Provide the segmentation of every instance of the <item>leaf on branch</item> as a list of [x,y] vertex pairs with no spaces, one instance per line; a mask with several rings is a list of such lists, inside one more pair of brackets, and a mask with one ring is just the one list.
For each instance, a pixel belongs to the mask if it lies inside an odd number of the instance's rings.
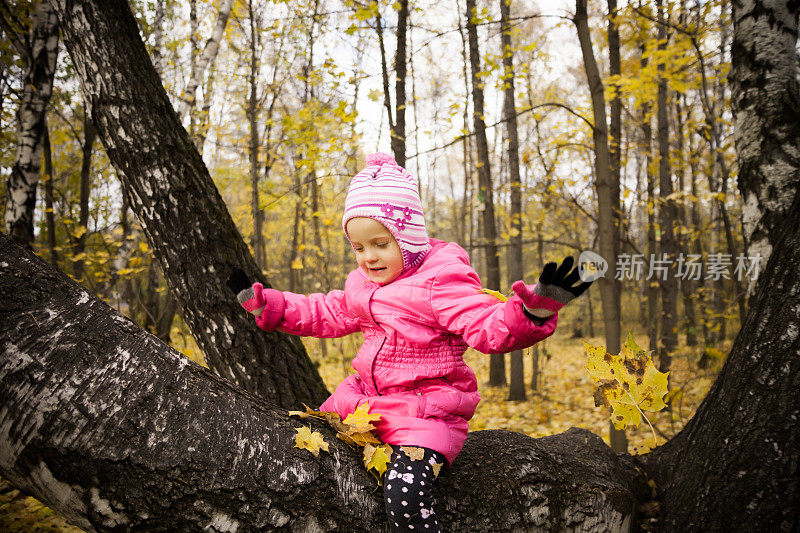
[[329,445],[324,440],[321,433],[316,431],[312,432],[309,427],[304,426],[299,428],[295,428],[297,432],[295,436],[295,447],[308,450],[316,457],[319,457],[320,450],[329,451]]
[[364,463],[367,470],[374,469],[380,477],[386,471],[388,463],[393,452],[392,446],[385,444],[377,447],[370,444],[367,444],[364,448]]
[[355,411],[346,417],[343,422],[351,431],[353,433],[370,432],[373,428],[372,422],[380,420],[381,415],[376,413],[370,414],[369,411],[370,407],[368,401],[358,407]]
[[668,391],[667,384],[668,373],[659,372],[653,364],[650,354],[639,347],[629,332],[627,340],[618,356],[607,353],[604,346],[594,346],[584,343],[588,357],[587,368],[591,377],[599,385],[593,397],[597,406],[604,405],[612,410],[611,418],[616,429],[621,430],[630,425],[637,428],[643,416],[651,427],[653,426],[642,411],[658,412],[665,407],[664,396]]

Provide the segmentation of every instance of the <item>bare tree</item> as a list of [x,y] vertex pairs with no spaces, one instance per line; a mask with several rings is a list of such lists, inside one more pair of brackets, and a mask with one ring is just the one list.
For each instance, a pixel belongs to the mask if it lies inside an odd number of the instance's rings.
[[[504,95],[503,118],[506,123],[508,139],[508,157],[511,207],[510,212],[511,221],[510,226],[511,244],[508,248],[508,277],[509,283],[524,277],[522,249],[522,197],[519,162],[519,147],[514,82],[513,47],[509,22],[511,0],[500,0],[501,26],[501,51],[504,70],[503,77]],[[525,400],[526,396],[525,388],[523,350],[518,350],[510,354],[511,365],[510,370],[510,384],[508,400],[516,401]]]
[[[476,15],[475,0],[466,0],[466,24],[468,40],[472,87],[473,121],[477,150],[478,194],[481,206],[482,236],[485,245],[484,249],[486,268],[485,286],[498,290],[501,283],[493,193],[493,187],[486,134],[483,82],[481,72],[481,65],[477,31],[475,20]],[[491,354],[490,359],[490,373],[489,384],[493,386],[506,385],[504,354]]]
[[[608,271],[613,274],[599,279],[602,302],[604,328],[607,350],[611,353],[620,353],[620,307],[619,286],[614,279],[616,268],[616,251],[618,247],[615,243],[616,231],[613,220],[613,212],[611,163],[608,139],[608,131],[605,104],[605,91],[593,51],[588,22],[586,0],[577,0],[574,22],[577,30],[590,92],[594,119],[593,124],[595,187],[598,200],[598,226],[600,255],[608,261]],[[628,446],[623,434],[611,432],[617,438],[611,443],[616,451],[624,451]]]

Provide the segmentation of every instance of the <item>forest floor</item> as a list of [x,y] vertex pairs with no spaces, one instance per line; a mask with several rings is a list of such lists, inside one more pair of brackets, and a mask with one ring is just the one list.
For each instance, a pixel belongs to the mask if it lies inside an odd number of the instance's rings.
[[[607,442],[609,438],[609,412],[604,408],[594,406],[593,394],[595,387],[586,369],[587,358],[582,341],[596,346],[604,343],[600,337],[571,338],[569,330],[560,328],[553,336],[539,344],[541,380],[537,391],[531,389],[532,354],[530,349],[524,352],[527,400],[515,402],[507,402],[508,389],[504,387],[487,387],[490,358],[471,349],[464,358],[477,375],[482,400],[470,424],[470,430],[502,429],[522,432],[532,437],[540,437],[562,432],[572,427],[585,428],[599,435]],[[727,341],[716,353],[707,369],[698,369],[699,352],[682,345],[674,356],[669,389],[674,390],[672,411],[663,411],[657,414],[647,413],[658,434],[658,445],[679,431],[692,416],[709,389],[721,367],[723,355],[730,350],[731,341]],[[22,493],[6,481],[0,478],[0,531],[19,532],[81,532],[53,511],[33,498]],[[348,362],[357,349],[360,334],[346,339],[326,341],[327,357],[317,357],[320,373],[330,391],[348,374],[353,372]],[[645,453],[653,447],[655,437],[645,421],[637,429],[627,429],[630,453]],[[184,336],[172,336],[179,350],[197,360],[196,345]],[[322,352],[319,340],[303,339],[312,358]],[[634,335],[636,342],[644,348],[648,344],[645,336]],[[510,357],[506,357],[507,375]]]

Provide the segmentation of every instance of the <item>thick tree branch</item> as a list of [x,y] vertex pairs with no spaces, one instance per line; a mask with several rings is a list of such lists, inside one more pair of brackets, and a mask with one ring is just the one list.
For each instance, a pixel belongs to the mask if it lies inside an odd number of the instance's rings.
[[[319,423],[290,419],[283,410],[236,387],[191,362],[120,315],[65,276],[0,233],[0,474],[88,531],[113,529],[210,530],[223,531],[285,528],[294,531],[380,531],[385,529],[382,495],[372,476],[364,470],[360,456]],[[440,519],[451,531],[494,531],[508,529],[622,529],[631,523],[636,502],[648,495],[644,480],[626,459],[616,456],[596,435],[575,428],[564,434],[538,440],[507,431],[485,431],[471,434],[460,457],[438,477],[436,494]],[[294,428],[304,424],[322,432],[331,449],[318,458],[293,446]]]

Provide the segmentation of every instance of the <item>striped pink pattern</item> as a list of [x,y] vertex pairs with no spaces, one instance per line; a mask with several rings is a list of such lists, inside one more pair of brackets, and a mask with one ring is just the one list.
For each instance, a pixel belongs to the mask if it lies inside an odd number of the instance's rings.
[[430,247],[426,230],[422,206],[419,195],[417,179],[406,170],[398,165],[390,154],[378,152],[367,157],[365,168],[352,178],[346,198],[342,224],[346,234],[346,224],[353,217],[367,217],[377,220],[391,232],[403,252],[404,271],[414,267],[422,261]]

